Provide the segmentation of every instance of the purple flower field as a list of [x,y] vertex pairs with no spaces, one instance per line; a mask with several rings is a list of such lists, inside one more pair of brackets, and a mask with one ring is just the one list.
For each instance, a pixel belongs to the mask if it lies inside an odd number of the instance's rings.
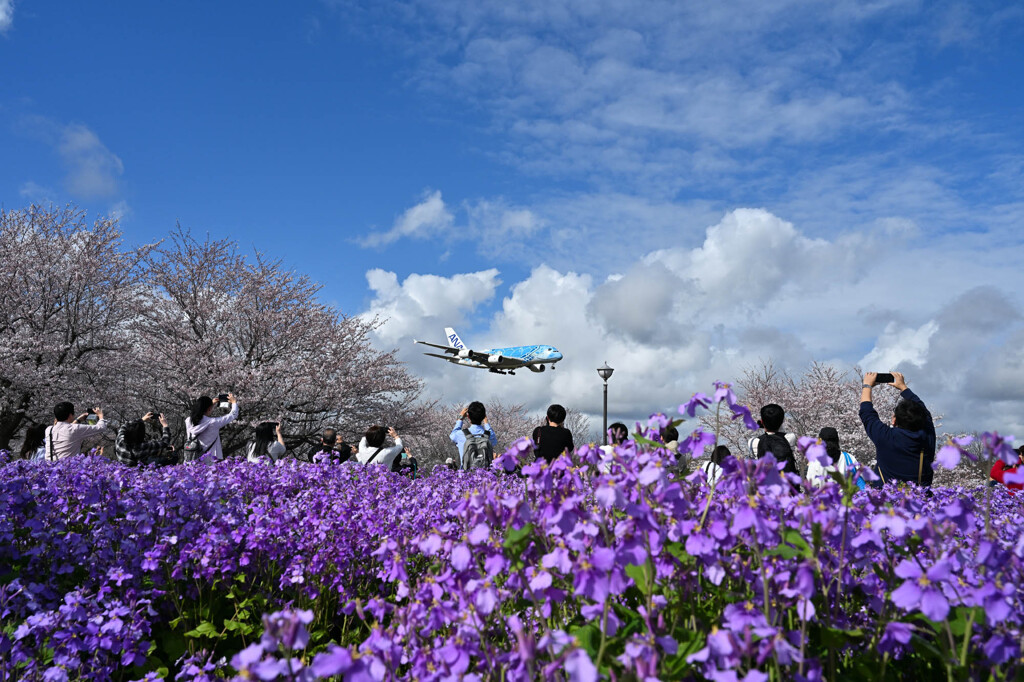
[[[375,467],[285,461],[272,466],[241,461],[133,470],[94,456],[51,463],[18,461],[0,466],[0,677],[5,680],[140,679],[380,680],[927,679],[1011,679],[1021,674],[1022,504],[1004,489],[865,489],[841,479],[802,493],[780,474],[773,459],[730,460],[713,488],[701,472],[687,474],[665,450],[642,438],[610,456],[588,445],[550,465],[534,463],[525,438],[497,460],[495,470],[469,473],[441,471],[414,481]],[[726,388],[712,398],[701,395],[680,408],[681,413],[719,407],[746,418]],[[1015,462],[1016,454],[996,435],[985,435],[986,454]],[[698,454],[711,439],[697,431],[680,448]],[[962,443],[948,445],[940,460],[952,465],[962,452]],[[807,458],[821,457],[821,445],[803,441]],[[668,418],[659,414],[651,420],[652,435]],[[521,463],[521,474],[503,472]]]

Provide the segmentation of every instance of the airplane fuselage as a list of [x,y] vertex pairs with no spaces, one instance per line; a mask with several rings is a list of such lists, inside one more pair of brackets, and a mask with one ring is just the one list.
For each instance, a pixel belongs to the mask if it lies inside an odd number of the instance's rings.
[[487,363],[480,362],[467,358],[460,358],[457,363],[464,366],[486,369],[503,369],[512,370],[524,367],[528,365],[538,366],[557,363],[563,358],[562,354],[555,348],[551,346],[537,345],[533,346],[520,346],[490,349],[481,352],[488,356]]

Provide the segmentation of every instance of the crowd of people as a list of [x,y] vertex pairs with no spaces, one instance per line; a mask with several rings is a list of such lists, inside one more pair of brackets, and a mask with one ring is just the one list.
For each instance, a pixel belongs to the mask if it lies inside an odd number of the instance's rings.
[[[908,387],[901,373],[881,375],[870,371],[864,375],[858,412],[866,434],[876,449],[872,485],[879,486],[889,482],[913,483],[926,487],[932,485],[936,442],[934,419],[922,399]],[[225,456],[221,441],[221,429],[239,418],[239,403],[233,392],[216,397],[199,396],[185,419],[185,442],[181,452],[175,451],[167,418],[154,410],[116,429],[114,452],[117,461],[132,466],[188,463],[207,457],[221,461]],[[821,486],[834,475],[853,476],[861,490],[869,484],[856,459],[842,448],[837,429],[824,425],[817,434],[830,462],[809,461],[805,472],[797,470],[797,435],[784,431],[785,409],[774,402],[760,408],[759,432],[747,441],[747,457],[759,458],[770,452],[787,473],[801,474],[811,486]],[[311,462],[330,461],[384,466],[397,473],[417,477],[420,464],[393,426],[371,425],[356,445],[342,440],[334,427],[323,430],[319,442],[292,456]],[[98,406],[76,415],[73,403],[62,402],[53,407],[54,421],[50,426],[41,424],[28,427],[20,453],[23,459],[56,460],[82,453],[84,441],[107,433],[111,426]],[[457,453],[444,463],[450,468],[464,470],[490,467],[497,454],[498,435],[488,420],[485,404],[475,400],[460,411],[449,436]],[[555,403],[548,408],[543,424],[532,430],[535,456],[549,462],[576,447],[571,431],[564,426],[568,411]],[[244,454],[249,461],[277,461],[289,455],[279,422],[265,421],[256,425]],[[872,392],[879,382],[891,383],[901,394],[889,424],[884,423],[873,405]],[[734,456],[726,445],[716,445],[699,466],[711,485],[721,476],[726,459]],[[601,469],[606,470],[616,448],[629,440],[630,430],[619,421],[609,426]],[[997,460],[990,473],[991,483],[1019,491],[1024,483],[1015,481],[1016,468]],[[664,447],[674,453],[678,447],[679,432],[670,425],[659,434]],[[1024,459],[1024,445],[1018,449]]]

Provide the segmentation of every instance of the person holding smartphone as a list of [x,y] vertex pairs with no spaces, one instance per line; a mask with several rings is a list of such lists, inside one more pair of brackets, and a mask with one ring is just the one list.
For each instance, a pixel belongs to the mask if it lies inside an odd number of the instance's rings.
[[[859,415],[869,438],[876,447],[876,465],[874,469],[881,479],[874,484],[877,488],[891,481],[900,482],[913,482],[926,487],[931,485],[933,478],[932,464],[935,456],[936,438],[933,418],[923,401],[908,388],[903,373],[882,374],[867,372],[863,379]],[[883,424],[872,403],[872,390],[877,383],[890,383],[899,390],[902,398],[895,409],[890,425]]]
[[281,426],[280,422],[265,421],[260,423],[255,430],[255,437],[248,447],[247,459],[251,462],[258,462],[267,457],[272,462],[279,460],[285,455],[286,448],[281,431]]
[[185,422],[187,436],[184,449],[187,462],[192,460],[194,450],[194,459],[199,459],[206,455],[211,455],[214,460],[223,460],[223,453],[220,432],[223,427],[236,420],[239,414],[238,402],[233,392],[226,395],[230,408],[229,414],[218,417],[212,416],[215,405],[214,401],[208,396],[201,396],[194,401],[191,411]]
[[[69,402],[60,402],[54,408],[55,423],[46,429],[44,436],[44,444],[47,460],[55,460],[73,456],[81,453],[83,441],[92,436],[100,435],[105,432],[108,426],[101,408],[95,407],[73,419],[74,405]],[[93,424],[81,423],[88,419],[91,415],[95,415],[97,421]]]
[[[161,465],[168,465],[177,463],[177,456],[171,448],[171,434],[168,422],[164,415],[152,410],[138,420],[133,420],[121,426],[118,431],[115,443],[115,454],[118,461],[128,466]],[[157,439],[147,439],[146,424],[158,421],[161,431],[161,437]]]

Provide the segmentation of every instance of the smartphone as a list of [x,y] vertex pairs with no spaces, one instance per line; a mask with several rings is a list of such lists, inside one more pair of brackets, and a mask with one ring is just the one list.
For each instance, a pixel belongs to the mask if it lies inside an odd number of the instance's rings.
[[876,379],[876,384],[890,384],[894,382],[894,377],[892,373],[878,373]]

